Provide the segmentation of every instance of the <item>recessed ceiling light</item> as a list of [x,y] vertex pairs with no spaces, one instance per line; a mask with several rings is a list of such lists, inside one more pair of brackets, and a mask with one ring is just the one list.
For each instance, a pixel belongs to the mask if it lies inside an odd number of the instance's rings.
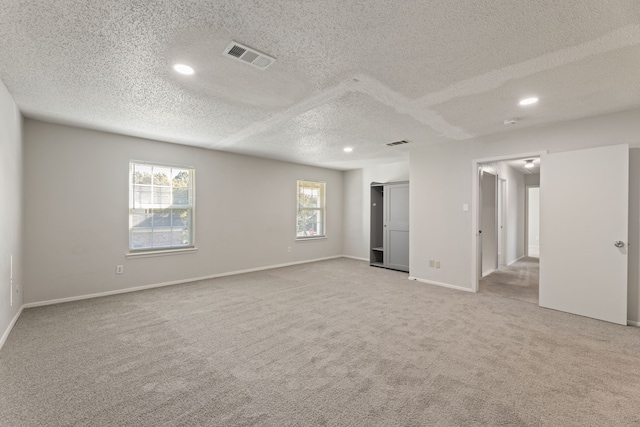
[[194,74],[194,69],[191,67],[187,65],[183,64],[173,64],[173,69],[177,72],[181,74],[187,75],[191,75]]
[[525,164],[524,167],[529,169],[534,167],[534,160],[532,159],[528,159],[530,160],[525,160]]
[[353,151],[353,148],[351,147],[346,147],[342,150],[345,152],[349,153]]
[[525,106],[532,105],[538,102],[539,100],[539,98],[535,97],[529,97],[531,98],[526,98],[519,101],[518,105],[521,106]]

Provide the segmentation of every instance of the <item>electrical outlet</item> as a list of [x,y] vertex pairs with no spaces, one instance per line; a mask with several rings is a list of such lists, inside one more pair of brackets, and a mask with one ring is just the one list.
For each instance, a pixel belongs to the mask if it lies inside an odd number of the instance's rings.
[[292,252],[292,248],[290,247],[288,247],[287,250],[288,253],[291,253]]
[[123,265],[117,265],[116,268],[116,274],[123,274]]
[[434,267],[434,260],[429,260],[429,267],[432,268]]
[[440,267],[440,261],[435,261],[435,268],[439,269]]

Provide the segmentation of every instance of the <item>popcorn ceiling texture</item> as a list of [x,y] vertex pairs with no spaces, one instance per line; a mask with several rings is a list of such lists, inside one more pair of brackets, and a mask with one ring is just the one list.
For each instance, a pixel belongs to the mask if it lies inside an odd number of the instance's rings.
[[[0,76],[26,117],[181,143],[349,170],[376,161],[399,161],[407,158],[408,149],[388,148],[384,143],[408,138],[417,146],[470,138],[504,131],[503,119],[519,116],[519,128],[633,108],[640,105],[640,80],[634,77],[640,67],[640,8],[639,1],[502,1],[474,2],[458,0],[414,1],[228,1],[103,1],[59,0],[55,2],[4,0],[0,3]],[[275,57],[277,61],[263,72],[221,55],[232,39]],[[519,97],[533,93],[541,97],[541,105],[524,110],[515,105]],[[195,76],[179,76],[170,69],[174,62],[186,62],[196,69]],[[347,156],[341,150],[346,144],[357,148]]]

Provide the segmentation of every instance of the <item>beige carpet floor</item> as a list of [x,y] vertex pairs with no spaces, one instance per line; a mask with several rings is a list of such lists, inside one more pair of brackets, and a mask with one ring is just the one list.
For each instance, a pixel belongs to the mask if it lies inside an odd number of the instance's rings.
[[479,282],[479,293],[487,293],[520,300],[538,305],[539,299],[539,258],[526,257],[509,266],[502,266],[496,271],[482,278]]
[[409,281],[406,274],[367,266],[367,262],[338,259],[157,289],[25,310],[0,353],[0,425],[9,426],[640,426],[640,330],[544,309],[522,301],[486,294],[473,294]]

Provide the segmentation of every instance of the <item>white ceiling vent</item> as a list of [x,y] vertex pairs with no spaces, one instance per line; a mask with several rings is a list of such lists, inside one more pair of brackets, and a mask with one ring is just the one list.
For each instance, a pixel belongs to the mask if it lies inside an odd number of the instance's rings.
[[275,58],[269,56],[241,44],[235,42],[231,42],[224,51],[223,55],[227,56],[240,61],[244,62],[257,68],[263,70],[275,62]]
[[398,145],[407,144],[411,142],[407,140],[402,140],[400,141],[392,142],[385,145],[390,146],[394,146]]

